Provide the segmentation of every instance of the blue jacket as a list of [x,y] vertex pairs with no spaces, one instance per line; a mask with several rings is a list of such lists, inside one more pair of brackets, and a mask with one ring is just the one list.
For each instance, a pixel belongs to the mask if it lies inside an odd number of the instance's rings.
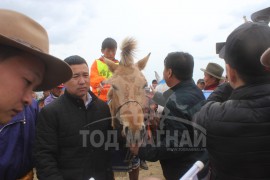
[[59,97],[54,96],[51,92],[50,95],[44,100],[44,104],[45,106],[54,101],[54,100],[58,98]]
[[16,115],[8,124],[4,125],[0,125],[0,180],[14,180],[22,177],[28,173],[33,167],[33,143],[35,135],[35,127],[38,111],[38,104],[34,99],[32,105],[25,107],[24,111]]

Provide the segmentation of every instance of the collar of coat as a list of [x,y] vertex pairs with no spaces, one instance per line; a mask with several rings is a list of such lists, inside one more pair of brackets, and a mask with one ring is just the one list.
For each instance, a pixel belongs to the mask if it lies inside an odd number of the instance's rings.
[[[85,106],[84,101],[80,98],[71,94],[66,90],[65,91],[64,95],[73,102],[76,106],[80,107],[84,107],[85,109]],[[89,104],[91,104],[95,101],[97,100],[97,96],[91,91],[89,89],[88,93],[91,95],[92,99],[91,103]]]
[[184,80],[186,81],[182,81],[177,84],[169,89],[163,93],[163,95],[165,98],[166,100],[173,92],[182,87],[191,86],[189,85],[194,85],[194,81],[192,80]]
[[270,87],[270,83],[267,83],[263,84],[255,84],[242,86],[235,89],[233,91],[229,99],[236,100],[253,99],[257,99],[259,97],[269,96],[270,94],[270,90],[269,92]]

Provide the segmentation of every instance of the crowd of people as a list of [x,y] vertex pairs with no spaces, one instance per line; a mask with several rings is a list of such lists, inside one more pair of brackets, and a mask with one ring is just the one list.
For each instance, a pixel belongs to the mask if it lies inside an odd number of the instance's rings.
[[[72,180],[76,179],[87,180],[91,178],[98,180],[113,180],[117,171],[128,173],[131,180],[137,180],[139,176],[139,167],[147,169],[146,161],[159,161],[165,178],[169,180],[176,180],[182,177],[198,159],[206,165],[197,175],[197,179],[224,180],[238,180],[242,179],[253,180],[270,179],[270,147],[269,143],[270,136],[270,28],[267,23],[245,22],[229,34],[223,47],[224,53],[223,59],[226,65],[226,78],[222,76],[224,69],[218,64],[211,62],[203,69],[204,78],[198,80],[196,85],[193,79],[194,60],[192,54],[185,52],[170,52],[164,59],[163,77],[168,89],[163,92],[158,91],[159,81],[153,80],[150,88],[144,89],[147,97],[144,111],[146,115],[152,113],[158,120],[149,124],[146,117],[146,123],[151,130],[154,140],[149,143],[138,144],[128,147],[134,159],[127,162],[115,161],[116,157],[121,159],[125,154],[113,154],[116,142],[122,143],[123,139],[122,135],[118,133],[116,139],[111,139],[112,129],[111,114],[108,104],[107,93],[112,86],[105,81],[111,77],[112,73],[104,61],[104,57],[116,64],[122,63],[115,59],[117,48],[117,42],[112,38],[106,38],[102,43],[101,48],[102,56],[94,61],[90,68],[84,58],[77,55],[69,56],[63,61],[53,56],[48,53],[49,45],[47,32],[42,26],[29,17],[15,11],[0,9],[0,131],[0,179],[7,180],[23,179],[28,180],[33,179],[33,168],[36,168],[37,178],[41,180]],[[45,96],[37,101],[34,91],[43,91]],[[158,106],[164,107],[159,115]]]

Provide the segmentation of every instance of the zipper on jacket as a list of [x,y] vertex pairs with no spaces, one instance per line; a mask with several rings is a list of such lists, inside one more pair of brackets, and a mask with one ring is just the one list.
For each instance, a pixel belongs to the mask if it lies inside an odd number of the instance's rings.
[[5,125],[0,129],[0,134],[3,130],[4,129],[9,126],[19,123],[27,124],[26,123],[25,113],[23,110],[23,119],[18,121],[13,122]]

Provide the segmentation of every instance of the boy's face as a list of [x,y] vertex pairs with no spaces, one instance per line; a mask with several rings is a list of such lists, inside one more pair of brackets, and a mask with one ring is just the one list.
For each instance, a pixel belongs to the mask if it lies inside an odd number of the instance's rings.
[[31,104],[32,100],[32,93],[35,88],[41,83],[45,69],[44,64],[38,60],[34,56],[27,54],[21,54],[23,55],[14,56],[7,59],[1,62],[0,63],[0,70],[1,74],[0,79],[1,88],[0,89],[0,124],[5,124],[9,122],[15,115],[22,111],[25,105]]
[[105,58],[112,60],[116,59],[115,58],[117,48],[106,48],[102,50],[101,51]]

